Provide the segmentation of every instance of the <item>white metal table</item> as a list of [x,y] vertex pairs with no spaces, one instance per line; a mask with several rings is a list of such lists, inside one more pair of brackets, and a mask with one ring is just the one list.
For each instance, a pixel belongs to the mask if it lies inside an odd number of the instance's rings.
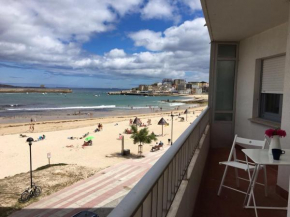
[[[244,202],[244,207],[247,208],[254,208],[255,210],[256,217],[258,217],[257,210],[258,209],[268,209],[283,210],[287,210],[287,207],[272,207],[260,206],[256,206],[256,203],[254,195],[254,189],[258,174],[259,168],[262,165],[272,165],[285,166],[289,166],[290,164],[290,149],[282,149],[285,150],[285,154],[280,155],[280,160],[274,160],[272,155],[268,155],[268,149],[243,149],[242,151],[244,152],[246,157],[246,161],[249,167],[248,161],[248,157],[249,158],[254,162],[255,166],[250,182]],[[250,206],[251,199],[252,197],[253,201],[254,206]]]

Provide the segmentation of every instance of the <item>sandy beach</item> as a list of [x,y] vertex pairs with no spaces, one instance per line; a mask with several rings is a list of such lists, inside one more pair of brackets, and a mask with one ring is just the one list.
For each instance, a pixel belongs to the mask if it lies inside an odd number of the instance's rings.
[[[119,156],[121,149],[121,141],[117,139],[121,132],[124,136],[125,144],[125,148],[130,150],[133,155],[137,155],[137,145],[133,143],[128,134],[124,134],[124,130],[130,128],[129,121],[137,115],[127,115],[127,116],[90,119],[57,121],[35,122],[35,129],[33,133],[28,132],[29,124],[0,124],[0,162],[1,166],[0,175],[0,179],[20,173],[29,171],[29,147],[25,140],[28,138],[23,138],[18,135],[24,134],[35,139],[44,134],[46,138],[45,140],[34,142],[32,146],[33,169],[48,164],[47,153],[51,153],[51,164],[61,163],[72,164],[100,169],[105,168],[122,161],[127,158]],[[148,127],[150,132],[152,131],[158,135],[158,140],[167,145],[171,130],[171,123],[170,112],[161,112],[149,114],[139,114],[138,116],[142,122],[147,123],[148,118],[152,120],[152,124]],[[181,122],[178,117],[174,117],[174,130],[173,141],[177,139],[181,134],[205,107],[189,108],[188,121]],[[68,139],[68,137],[80,137],[89,132],[89,136],[94,136],[93,145],[83,148],[82,145],[85,139]],[[164,137],[161,136],[162,127],[157,124],[162,116],[170,125],[164,128]],[[94,133],[98,123],[103,123],[103,131]],[[144,145],[143,152],[148,152],[154,143]],[[175,114],[180,113],[182,117],[186,117],[183,111],[174,111]]]

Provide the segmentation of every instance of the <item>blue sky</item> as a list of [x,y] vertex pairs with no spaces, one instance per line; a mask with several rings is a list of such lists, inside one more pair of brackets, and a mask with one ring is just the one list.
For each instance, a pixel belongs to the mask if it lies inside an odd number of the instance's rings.
[[183,78],[189,81],[208,81],[209,59],[209,38],[199,0],[93,0],[75,1],[71,0],[55,1],[39,1],[35,0],[19,1],[10,1],[0,0],[0,83],[6,83],[20,85],[38,86],[42,84],[52,87],[89,87],[104,88],[108,87],[125,88],[133,87],[139,84],[148,84],[159,81],[163,78]]

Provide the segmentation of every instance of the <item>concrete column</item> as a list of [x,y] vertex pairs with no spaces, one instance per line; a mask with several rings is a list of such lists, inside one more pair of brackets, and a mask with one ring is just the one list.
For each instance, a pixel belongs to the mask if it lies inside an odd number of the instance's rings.
[[[286,149],[290,149],[290,17],[289,15],[288,25],[287,41],[286,54],[285,74],[284,79],[284,84],[283,101],[282,114],[281,129],[286,130],[286,131],[288,135],[284,138],[281,139],[282,147],[282,148]],[[277,185],[284,189],[284,190],[289,191],[289,184],[290,166],[280,166],[278,170],[278,176]],[[290,15],[290,3],[289,5],[289,13]]]

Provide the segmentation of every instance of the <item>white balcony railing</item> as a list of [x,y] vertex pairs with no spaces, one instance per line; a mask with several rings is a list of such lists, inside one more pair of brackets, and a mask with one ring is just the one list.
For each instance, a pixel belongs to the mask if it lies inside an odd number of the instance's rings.
[[154,165],[125,197],[116,208],[112,211],[108,217],[162,217],[166,216],[182,181],[185,178],[188,167],[193,156],[198,148],[199,142],[209,122],[209,108],[207,107],[173,144]]

